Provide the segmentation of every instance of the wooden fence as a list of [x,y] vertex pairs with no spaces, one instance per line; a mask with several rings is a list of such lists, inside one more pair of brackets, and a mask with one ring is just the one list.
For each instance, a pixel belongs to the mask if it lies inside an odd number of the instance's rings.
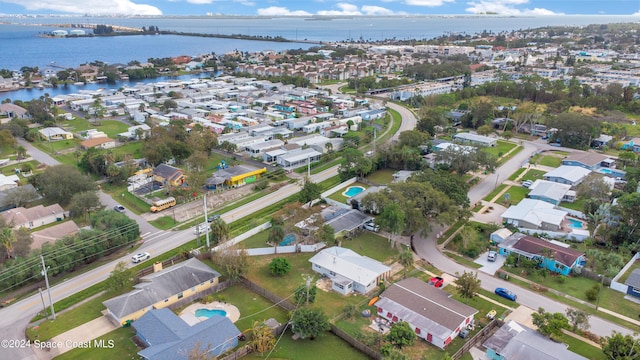
[[241,278],[240,282],[253,292],[262,296],[269,300],[275,304],[288,311],[292,311],[295,309],[295,305],[292,303],[272,293],[256,284],[245,278]]
[[[186,257],[182,254],[178,254],[169,259],[163,261],[162,263],[162,267],[163,269],[169,266],[171,266],[177,263],[187,260],[188,258]],[[154,272],[154,268],[152,263],[152,265],[144,268],[140,270],[136,273],[136,277],[139,278],[150,274]]]
[[252,351],[251,347],[247,345],[242,347],[238,349],[234,352],[220,359],[221,360],[236,360],[241,358],[251,353]]
[[212,287],[195,293],[191,295],[185,297],[166,307],[172,310],[178,309],[210,294],[219,292],[225,290],[225,289],[234,285],[239,281],[236,280],[229,280],[218,284]]
[[472,337],[468,339],[458,351],[451,356],[454,360],[459,359],[473,347],[479,342],[485,341],[492,334],[492,330],[497,327],[503,325],[502,321],[495,318],[490,322],[482,329],[476,334]]
[[361,342],[346,332],[342,330],[333,324],[332,323],[330,331],[337,336],[349,344],[353,347],[366,355],[372,359],[378,360],[382,359],[382,355],[377,351],[369,347],[365,344]]

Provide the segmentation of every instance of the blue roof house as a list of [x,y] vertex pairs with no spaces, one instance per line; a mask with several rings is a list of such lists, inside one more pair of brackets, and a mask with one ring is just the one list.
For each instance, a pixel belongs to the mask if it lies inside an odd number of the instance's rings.
[[199,344],[201,351],[208,351],[209,355],[216,356],[222,354],[238,345],[238,337],[241,333],[235,325],[226,317],[215,315],[208,319],[194,325],[190,326],[168,308],[153,310],[146,313],[132,324],[138,337],[147,347],[138,353],[142,358],[150,360],[187,360],[191,351]]
[[633,296],[637,298],[640,298],[640,269],[634,269],[627,279],[624,284],[627,286],[627,294]]

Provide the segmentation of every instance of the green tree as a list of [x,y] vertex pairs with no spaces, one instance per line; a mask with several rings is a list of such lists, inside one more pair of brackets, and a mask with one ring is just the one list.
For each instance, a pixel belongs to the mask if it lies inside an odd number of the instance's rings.
[[637,334],[632,335],[623,335],[614,331],[611,336],[608,336],[601,339],[602,349],[607,359],[616,360],[637,360],[640,356],[640,339],[637,338]]
[[323,242],[328,245],[332,245],[336,243],[335,235],[333,227],[327,224],[325,224],[320,228],[319,233],[319,241]]
[[338,170],[341,180],[346,180],[355,176],[363,177],[371,172],[373,164],[370,158],[365,157],[361,151],[351,148],[343,150],[343,161],[340,165]]
[[123,292],[131,288],[134,284],[135,278],[135,274],[133,268],[127,268],[127,263],[123,262],[119,262],[109,276],[106,281],[106,290],[110,293],[114,294],[118,294]]
[[284,258],[278,257],[280,258],[274,258],[269,264],[269,268],[273,276],[282,276],[288,273],[291,269],[291,265],[289,261],[285,258]]
[[381,227],[383,229],[389,232],[394,239],[396,235],[401,233],[405,228],[405,213],[400,206],[396,203],[392,203],[386,205],[376,221]]
[[221,244],[229,240],[230,234],[230,230],[228,224],[221,218],[216,218],[210,225],[211,231],[211,235],[213,243]]
[[308,338],[313,339],[318,336],[322,335],[331,328],[329,321],[325,313],[320,308],[309,308],[303,307],[295,311],[291,317],[292,331],[296,333],[299,333],[302,339]]
[[559,141],[562,146],[580,149],[585,149],[589,148],[591,141],[599,136],[601,132],[601,122],[595,118],[577,113],[562,113],[548,120],[548,126],[559,130],[551,135],[551,142]]
[[92,179],[80,173],[75,167],[68,165],[59,165],[46,168],[44,172],[37,176],[36,182],[40,189],[42,194],[49,203],[57,203],[64,207],[69,204],[73,195],[77,193],[96,190],[96,186]]
[[404,269],[404,273],[403,277],[406,278],[407,269],[411,266],[412,266],[414,261],[413,254],[410,250],[406,249],[400,253],[399,258],[399,262],[403,265]]
[[539,332],[544,335],[553,338],[557,339],[562,336],[562,329],[569,329],[569,322],[567,318],[561,313],[554,313],[546,312],[543,308],[539,308],[538,311],[532,314],[533,324],[537,327]]
[[83,192],[80,192],[73,195],[69,204],[69,209],[74,217],[82,218],[82,219],[86,220],[87,214],[91,212],[95,212],[103,207],[97,194],[97,192],[93,191],[87,191]]
[[16,241],[17,240],[15,235],[10,227],[6,226],[0,230],[0,244],[6,255],[6,258],[14,258],[13,252]]
[[308,178],[305,178],[305,182],[303,186],[298,195],[299,197],[299,201],[304,204],[312,202],[314,200],[319,198],[322,190],[320,185],[313,182]]
[[272,350],[275,346],[276,342],[276,339],[271,329],[264,322],[254,321],[252,328],[252,337],[249,343],[252,348],[254,352],[260,353],[261,355]]
[[274,246],[278,246],[283,240],[285,236],[285,230],[283,226],[279,225],[274,225],[270,228],[268,236],[268,242],[274,245]]
[[211,259],[213,263],[220,267],[226,276],[230,279],[237,279],[245,275],[249,270],[251,266],[251,259],[246,250],[242,249],[239,251],[235,250],[222,250],[211,253]]
[[565,311],[568,320],[571,326],[574,333],[578,330],[583,331],[587,331],[590,327],[589,320],[590,314],[584,311],[576,309],[571,308],[567,308]]
[[308,287],[305,285],[300,285],[294,292],[294,298],[296,303],[301,304],[307,304],[314,303],[316,298],[317,291],[317,287],[315,285],[311,285]]
[[481,280],[477,278],[477,273],[469,272],[464,271],[463,275],[459,277],[455,280],[456,288],[458,292],[465,300],[467,305],[469,299],[474,297],[480,289]]
[[392,325],[390,330],[385,339],[394,346],[398,348],[401,348],[405,346],[411,346],[416,341],[417,336],[411,327],[408,323],[404,321],[400,321]]

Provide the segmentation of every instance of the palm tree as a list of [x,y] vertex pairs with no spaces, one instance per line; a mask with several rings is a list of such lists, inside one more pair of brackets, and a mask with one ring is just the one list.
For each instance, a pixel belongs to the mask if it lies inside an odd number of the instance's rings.
[[404,273],[403,277],[406,278],[407,268],[413,265],[414,260],[413,255],[413,254],[410,250],[406,249],[400,254],[399,258],[399,262],[404,266]]
[[0,243],[4,248],[6,252],[7,256],[7,258],[12,258],[13,256],[13,252],[14,246],[12,245],[16,242],[16,238],[13,232],[10,227],[4,227],[0,232]]
[[17,159],[19,162],[25,158],[26,158],[27,152],[27,150],[22,146],[20,145],[16,147]]
[[213,220],[210,226],[211,230],[211,234],[213,238],[213,240],[219,244],[225,242],[229,239],[230,234],[230,230],[228,225],[220,218]]

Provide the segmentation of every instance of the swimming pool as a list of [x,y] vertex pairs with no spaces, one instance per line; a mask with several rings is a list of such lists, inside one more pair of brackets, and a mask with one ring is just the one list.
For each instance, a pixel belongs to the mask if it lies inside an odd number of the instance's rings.
[[226,317],[227,314],[226,311],[218,309],[210,309],[200,308],[195,311],[195,316],[198,317],[203,317],[210,318],[213,316],[221,316]]
[[289,245],[295,241],[295,234],[290,234],[285,236],[279,245],[280,246],[285,246]]
[[581,229],[583,228],[583,222],[575,219],[568,218],[570,228]]
[[349,198],[354,196],[365,190],[364,187],[358,186],[351,186],[347,188],[347,189],[343,194],[344,196]]

